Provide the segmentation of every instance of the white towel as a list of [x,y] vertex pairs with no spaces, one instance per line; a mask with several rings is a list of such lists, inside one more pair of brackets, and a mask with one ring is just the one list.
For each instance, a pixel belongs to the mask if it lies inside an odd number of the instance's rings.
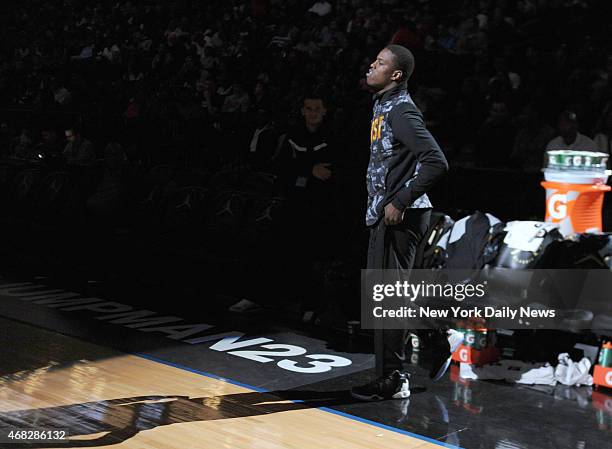
[[460,367],[460,376],[465,379],[498,380],[502,380],[524,384],[555,385],[554,372],[553,367],[548,364],[533,364],[515,360],[501,360],[499,363],[484,365],[480,367],[462,363]]
[[585,357],[578,362],[574,362],[566,352],[558,355],[559,363],[555,369],[549,364],[533,364],[515,360],[502,360],[498,363],[485,365],[480,367],[463,363],[460,366],[460,376],[465,379],[496,380],[503,380],[522,384],[539,385],[549,385],[554,386],[558,383],[569,386],[593,385],[593,379],[589,372],[591,365],[591,361]]
[[593,379],[589,372],[592,364],[588,358],[584,357],[578,362],[574,362],[566,352],[558,355],[559,363],[555,370],[555,379],[562,384],[570,386],[577,385],[575,386],[585,385],[589,386],[593,384]]

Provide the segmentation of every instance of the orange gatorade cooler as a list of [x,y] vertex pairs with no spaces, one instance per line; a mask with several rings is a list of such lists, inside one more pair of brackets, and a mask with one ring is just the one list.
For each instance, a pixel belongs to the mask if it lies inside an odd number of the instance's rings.
[[559,223],[562,235],[567,236],[577,233],[592,232],[602,232],[602,210],[604,194],[612,188],[606,184],[610,173],[606,168],[608,155],[604,153],[566,150],[547,151],[546,165],[543,170],[545,179],[541,184],[546,190],[546,210],[545,221]]

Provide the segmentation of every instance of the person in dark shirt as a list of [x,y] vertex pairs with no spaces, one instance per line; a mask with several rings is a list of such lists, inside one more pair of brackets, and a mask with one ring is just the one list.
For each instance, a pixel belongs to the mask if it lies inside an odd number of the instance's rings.
[[90,167],[94,165],[96,158],[93,144],[82,136],[80,130],[76,127],[66,128],[65,135],[67,143],[63,151],[63,154],[67,164],[76,167]]
[[[414,68],[414,59],[412,53],[404,47],[392,44],[383,49],[371,65],[366,77],[368,86],[375,92],[370,141],[370,160],[367,172],[368,201],[366,215],[366,223],[370,230],[367,264],[368,270],[393,270],[395,279],[404,279],[413,266],[417,248],[428,227],[432,205],[426,194],[448,170],[448,163],[437,142],[426,128],[423,116],[407,91],[407,82]],[[352,389],[352,397],[363,400],[404,399],[410,396],[408,375],[403,369],[407,331],[403,322],[392,330],[386,321],[383,329],[375,331],[376,362],[378,378],[372,382]],[[430,376],[435,380],[440,378],[449,366],[452,347],[459,344],[449,341],[446,331],[439,330],[428,335],[436,355]]]
[[288,132],[284,139],[279,156],[281,171],[280,176],[285,186],[293,247],[297,254],[296,258],[301,265],[299,269],[307,279],[307,288],[302,289],[300,299],[304,320],[308,321],[314,318],[314,313],[321,307],[319,295],[313,290],[313,264],[317,261],[327,260],[333,254],[334,236],[334,204],[335,186],[334,167],[335,147],[330,130],[325,120],[327,112],[326,104],[319,94],[312,93],[303,98],[301,111],[304,121]]
[[304,97],[301,112],[305,120],[287,133],[281,156],[283,168],[283,174],[290,189],[296,189],[304,191],[316,190],[332,179],[332,154],[334,150],[330,142],[329,130],[324,121],[327,111],[324,101],[318,94],[311,94]]

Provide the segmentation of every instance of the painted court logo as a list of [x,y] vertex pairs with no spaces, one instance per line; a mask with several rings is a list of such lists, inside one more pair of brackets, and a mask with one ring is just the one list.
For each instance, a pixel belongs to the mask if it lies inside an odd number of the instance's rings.
[[317,374],[352,365],[352,360],[335,354],[319,353],[309,353],[307,348],[293,344],[280,343],[271,338],[263,337],[244,339],[245,333],[237,331],[220,331],[215,324],[203,323],[192,323],[185,321],[182,317],[161,315],[154,311],[137,309],[130,305],[94,297],[84,297],[78,293],[49,287],[29,282],[19,282],[13,283],[0,277],[0,300],[3,296],[65,312],[89,313],[89,318],[147,333],[156,333],[170,339],[192,345],[205,344],[212,350],[260,363],[276,362],[276,366],[284,370],[302,374]]

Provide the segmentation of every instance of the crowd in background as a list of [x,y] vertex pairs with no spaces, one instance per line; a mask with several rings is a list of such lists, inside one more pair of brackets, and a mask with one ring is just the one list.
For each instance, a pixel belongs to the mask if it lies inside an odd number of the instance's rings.
[[[0,106],[4,109],[0,150],[5,155],[28,155],[31,148],[44,141],[42,132],[53,130],[58,134],[57,150],[64,150],[64,130],[78,121],[83,133],[94,143],[99,156],[108,142],[119,142],[131,161],[153,163],[160,159],[203,166],[231,161],[247,152],[254,129],[268,121],[280,135],[299,120],[300,100],[306,92],[318,91],[328,105],[327,119],[342,142],[342,155],[349,159],[367,152],[367,133],[371,99],[363,84],[366,68],[379,49],[391,41],[405,45],[416,54],[417,67],[409,89],[450,160],[486,166],[532,166],[531,156],[555,135],[557,114],[569,108],[577,114],[581,132],[592,137],[601,134],[598,141],[605,150],[612,124],[610,103],[612,60],[608,45],[610,29],[605,0],[488,0],[453,2],[430,0],[336,0],[169,1],[126,1],[32,0],[1,6]],[[33,117],[33,111],[57,113]]]

